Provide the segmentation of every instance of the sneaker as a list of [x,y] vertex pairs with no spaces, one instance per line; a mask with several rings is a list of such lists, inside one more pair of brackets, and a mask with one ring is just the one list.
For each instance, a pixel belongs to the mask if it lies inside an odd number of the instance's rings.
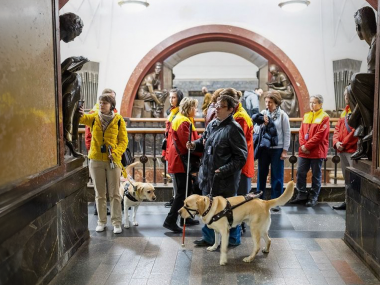
[[117,225],[115,226],[114,227],[114,231],[113,229],[114,234],[118,234],[122,233],[122,230],[121,225]]
[[106,225],[104,224],[98,224],[98,226],[96,228],[96,232],[103,232],[105,229]]

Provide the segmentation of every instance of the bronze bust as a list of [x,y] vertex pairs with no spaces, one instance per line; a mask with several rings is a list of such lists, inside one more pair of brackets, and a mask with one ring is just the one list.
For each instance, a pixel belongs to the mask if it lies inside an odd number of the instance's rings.
[[348,122],[350,126],[356,129],[354,135],[359,138],[357,151],[350,158],[356,160],[367,157],[371,160],[372,129],[373,123],[374,101],[375,73],[376,49],[376,32],[377,27],[375,14],[372,8],[368,7],[363,7],[356,12],[354,16],[355,20],[357,34],[361,40],[365,40],[369,46],[369,50],[367,58],[368,73],[357,73],[352,76],[350,85],[347,90],[352,112],[351,116]]
[[281,108],[284,112],[288,114],[289,117],[299,117],[299,109],[297,97],[295,95],[294,89],[289,80],[287,76],[284,72],[280,71],[278,66],[272,63],[269,67],[269,71],[272,75],[270,82],[265,83],[268,85],[269,89],[273,89],[279,92],[282,98]]
[[[70,150],[74,157],[78,157],[82,155],[76,149],[78,138],[79,112],[77,112],[78,101],[81,99],[81,86],[82,82],[80,76],[75,72],[81,69],[84,64],[89,60],[81,56],[79,57],[70,57],[63,61],[61,65],[62,81],[62,98],[63,120],[63,125],[65,144]],[[67,13],[60,16],[60,32],[61,40],[67,43],[74,40],[78,36],[81,34],[83,27],[83,23],[79,16],[72,13]]]
[[152,114],[153,117],[159,117],[162,112],[164,105],[165,100],[169,93],[165,90],[161,90],[161,83],[159,79],[160,74],[162,69],[162,63],[158,62],[155,64],[155,68],[154,72],[147,74],[142,81],[139,88],[137,95],[137,99],[147,101],[145,102],[150,102],[151,106]]

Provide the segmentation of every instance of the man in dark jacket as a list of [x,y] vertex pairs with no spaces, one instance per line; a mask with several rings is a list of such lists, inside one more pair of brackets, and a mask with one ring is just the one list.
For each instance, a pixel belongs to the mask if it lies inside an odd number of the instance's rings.
[[[240,171],[246,162],[247,156],[247,146],[245,137],[243,131],[238,123],[234,120],[232,115],[238,102],[230,96],[222,96],[218,100],[216,106],[216,119],[210,122],[206,130],[201,138],[193,142],[187,144],[188,148],[198,152],[203,152],[202,161],[198,177],[199,181],[199,185],[203,195],[222,196],[226,198],[231,197],[236,195],[240,178]],[[215,233],[205,225],[202,230],[203,238],[194,242],[198,246],[206,246],[214,244],[215,238]],[[240,245],[240,226],[230,229],[229,245]]]

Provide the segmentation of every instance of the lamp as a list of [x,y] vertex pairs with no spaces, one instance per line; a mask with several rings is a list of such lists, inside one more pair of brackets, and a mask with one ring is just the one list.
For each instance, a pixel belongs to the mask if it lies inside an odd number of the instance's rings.
[[149,3],[145,1],[135,0],[125,0],[123,1],[119,1],[118,4],[125,10],[129,12],[138,12],[143,10],[149,6]]
[[296,12],[305,9],[310,3],[310,1],[304,0],[292,0],[290,1],[286,1],[279,3],[279,7],[286,11],[292,12]]

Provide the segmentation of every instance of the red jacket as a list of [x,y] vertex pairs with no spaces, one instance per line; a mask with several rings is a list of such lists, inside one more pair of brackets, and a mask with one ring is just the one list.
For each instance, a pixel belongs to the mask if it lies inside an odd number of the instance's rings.
[[169,114],[166,122],[166,126],[165,135],[167,143],[166,144],[166,149],[164,150],[162,150],[162,156],[165,160],[169,160],[168,159],[169,148],[172,143],[172,127],[171,129],[172,122],[178,113],[179,109],[179,107],[174,107],[176,108],[172,108],[170,114]]
[[240,102],[233,116],[234,118],[239,124],[243,130],[246,139],[248,151],[246,163],[242,169],[242,173],[246,176],[250,178],[254,177],[254,160],[253,137],[253,123],[251,119],[246,111],[242,106]]
[[[351,112],[349,105],[347,105],[345,109],[342,113],[340,118],[335,127],[334,133],[333,136],[333,147],[336,148],[336,143],[341,142],[344,149],[342,152],[353,153],[356,151],[358,138],[353,136],[354,134],[354,129],[349,126],[345,123],[346,117],[346,115],[350,114]],[[350,130],[350,132],[348,132],[347,126]],[[338,152],[340,152],[339,149]]]
[[[320,111],[314,112],[312,111],[305,114],[299,132],[299,142],[300,146],[299,151],[299,157],[314,159],[317,158],[326,158],[329,144],[329,135],[330,125],[329,118],[328,114],[323,111],[323,109],[318,110]],[[310,153],[306,154],[302,152],[301,147],[303,144]],[[306,134],[308,134],[308,139],[305,138]]]
[[[186,144],[189,138],[189,131],[190,123],[192,123],[192,134],[191,141],[198,140],[199,136],[194,126],[193,118],[189,118],[185,116],[180,113],[179,112],[172,122],[172,142],[169,147],[169,152],[167,156],[168,162],[168,173],[186,173],[181,159],[175,147],[174,142],[176,143],[178,150],[182,155],[187,153],[188,151],[186,147]],[[197,153],[193,153],[191,154],[201,156],[201,154]]]
[[[88,152],[90,149],[91,142],[92,138],[92,135],[91,130],[89,126],[85,126],[85,145]],[[99,110],[99,103],[96,103],[93,108],[88,114],[92,114],[92,113],[100,111]],[[114,110],[115,113],[117,113],[116,107]]]

